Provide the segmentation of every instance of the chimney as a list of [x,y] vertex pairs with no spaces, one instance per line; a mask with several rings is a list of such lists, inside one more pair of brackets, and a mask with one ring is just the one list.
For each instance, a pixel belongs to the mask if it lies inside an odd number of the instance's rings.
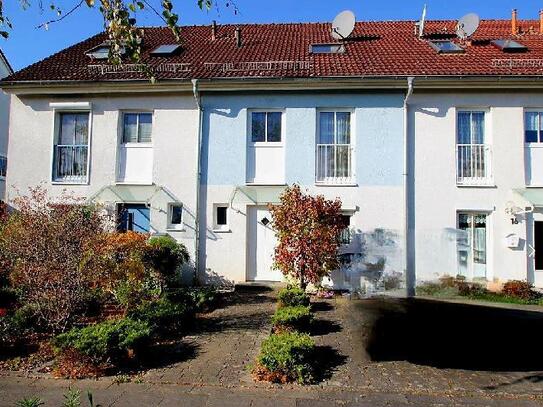
[[217,36],[217,24],[216,20],[213,20],[212,23],[212,39],[213,41],[216,40]]
[[540,10],[539,15],[539,33],[542,34],[543,34],[543,10]]
[[242,46],[242,39],[241,30],[238,26],[235,30],[235,34],[236,46],[239,48],[243,47]]
[[518,34],[518,23],[517,18],[518,14],[517,9],[513,9],[512,11],[512,15],[511,26],[513,36]]

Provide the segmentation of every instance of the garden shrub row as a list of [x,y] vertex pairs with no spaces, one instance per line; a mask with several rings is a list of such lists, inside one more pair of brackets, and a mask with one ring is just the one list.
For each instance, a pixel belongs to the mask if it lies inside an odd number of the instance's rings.
[[535,290],[532,284],[525,281],[514,280],[506,282],[499,293],[490,291],[484,286],[476,282],[466,282],[465,278],[445,276],[434,282],[427,282],[416,288],[418,294],[444,298],[465,297],[470,299],[494,302],[511,303],[531,305],[543,305],[543,294]]
[[314,378],[314,364],[315,343],[308,333],[304,332],[308,330],[313,318],[310,307],[309,296],[301,289],[297,287],[282,289],[278,296],[278,308],[272,317],[273,333],[262,343],[260,352],[252,371],[256,380],[277,383],[297,382],[301,384],[311,383]]

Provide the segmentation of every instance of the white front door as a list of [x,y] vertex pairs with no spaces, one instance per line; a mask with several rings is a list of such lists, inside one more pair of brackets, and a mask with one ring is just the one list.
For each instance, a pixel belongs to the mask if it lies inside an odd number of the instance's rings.
[[487,278],[487,224],[488,222],[487,215],[483,213],[458,213],[458,227],[460,231],[457,242],[458,258],[458,274],[463,276],[470,280],[476,278]]
[[272,268],[274,251],[277,241],[275,233],[271,226],[272,216],[266,207],[249,207],[247,219],[248,223],[248,262],[247,277],[248,281],[283,281],[283,276],[281,272]]

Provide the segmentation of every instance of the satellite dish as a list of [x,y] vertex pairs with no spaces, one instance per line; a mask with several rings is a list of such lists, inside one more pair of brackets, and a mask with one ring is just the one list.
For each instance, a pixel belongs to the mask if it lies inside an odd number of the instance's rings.
[[469,13],[460,19],[457,24],[456,29],[456,33],[459,38],[465,39],[472,35],[477,29],[479,27],[480,19],[478,15],[474,13]]
[[332,25],[332,32],[331,34],[333,38],[338,40],[343,39],[349,37],[354,29],[355,25],[355,16],[353,12],[349,10],[345,10],[338,14],[334,19]]

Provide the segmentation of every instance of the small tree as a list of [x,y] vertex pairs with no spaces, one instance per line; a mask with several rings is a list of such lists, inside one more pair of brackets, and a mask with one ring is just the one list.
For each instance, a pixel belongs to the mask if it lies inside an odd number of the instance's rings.
[[30,188],[30,194],[16,199],[14,203],[17,210],[11,214],[0,232],[0,248],[12,285],[20,291],[23,303],[31,305],[35,315],[49,331],[64,331],[86,299],[90,282],[80,266],[87,243],[97,237],[107,226],[107,219],[98,208],[86,205],[79,199],[64,195],[56,199],[49,198],[43,187]]
[[340,244],[340,233],[344,226],[341,220],[341,203],[340,199],[328,200],[321,195],[313,196],[303,193],[297,184],[284,190],[280,198],[280,205],[269,205],[273,220],[273,227],[277,233],[278,243],[275,249],[274,260],[274,267],[282,271],[284,275],[289,275],[299,280],[301,287],[305,289],[308,283],[318,283],[333,270],[338,268],[339,264],[337,252]]

